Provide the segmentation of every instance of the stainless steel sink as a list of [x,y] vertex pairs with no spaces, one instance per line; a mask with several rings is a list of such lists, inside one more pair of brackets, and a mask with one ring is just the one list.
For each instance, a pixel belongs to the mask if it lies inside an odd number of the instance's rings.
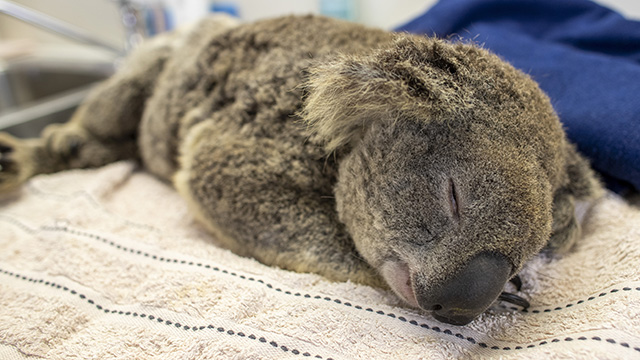
[[33,57],[0,65],[0,131],[5,131],[22,138],[37,137],[45,126],[51,123],[58,123],[67,121],[93,86],[113,73],[114,69],[113,61],[45,59]]

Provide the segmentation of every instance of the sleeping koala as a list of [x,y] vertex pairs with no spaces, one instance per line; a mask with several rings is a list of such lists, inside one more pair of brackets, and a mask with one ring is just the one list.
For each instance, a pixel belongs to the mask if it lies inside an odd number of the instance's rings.
[[[573,201],[597,196],[601,189],[587,163],[567,140],[548,99],[532,80],[489,52],[472,45],[407,34],[396,34],[321,17],[283,17],[240,26],[228,18],[212,17],[189,29],[158,37],[139,49],[119,72],[96,88],[67,124],[48,126],[39,139],[20,140],[0,133],[0,190],[9,191],[36,174],[103,165],[121,159],[138,158],[148,171],[173,184],[188,202],[195,216],[229,249],[267,264],[296,271],[317,273],[336,281],[351,281],[391,289],[410,305],[432,312],[437,319],[454,324],[467,324],[499,298],[506,282],[515,277],[525,262],[545,248],[558,251],[567,250],[580,234]],[[520,297],[508,294],[500,298],[526,305]]]

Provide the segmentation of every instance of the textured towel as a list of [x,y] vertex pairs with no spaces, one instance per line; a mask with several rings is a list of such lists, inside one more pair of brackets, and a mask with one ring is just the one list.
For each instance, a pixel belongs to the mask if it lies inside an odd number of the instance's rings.
[[0,358],[95,359],[394,359],[500,358],[505,359],[575,358],[640,358],[640,212],[612,194],[597,202],[585,216],[584,236],[568,256],[534,258],[521,273],[524,284],[521,295],[531,301],[532,307],[526,312],[497,305],[464,328],[440,323],[428,315],[402,306],[392,293],[351,283],[331,283],[316,275],[294,273],[264,266],[253,260],[239,257],[216,246],[215,240],[194,222],[183,201],[171,187],[138,170],[132,162],[120,162],[96,170],[72,171],[36,177],[18,192],[0,198]]
[[617,189],[628,182],[640,191],[640,22],[627,20],[617,13],[590,1],[582,0],[442,0],[423,15],[403,26],[399,30],[447,37],[452,36],[473,41],[496,53],[516,67],[531,75],[548,94],[566,129],[570,139],[578,145],[579,150],[590,158],[595,168],[604,174],[622,181],[609,184]]

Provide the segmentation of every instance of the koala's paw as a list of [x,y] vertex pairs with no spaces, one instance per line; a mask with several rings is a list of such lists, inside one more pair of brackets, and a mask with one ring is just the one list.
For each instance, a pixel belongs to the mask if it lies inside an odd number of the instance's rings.
[[581,232],[580,224],[576,216],[575,209],[575,201],[573,196],[563,191],[556,194],[554,198],[553,211],[553,223],[551,236],[546,248],[551,251],[560,253],[569,250],[580,236]]
[[554,223],[551,237],[546,247],[549,251],[560,253],[568,251],[575,243],[580,236],[581,232],[581,228],[575,216],[570,216],[565,223],[560,224]]
[[8,134],[0,132],[0,194],[14,190],[27,180],[31,176],[33,167],[31,163],[31,148],[25,145],[22,140],[15,138]]

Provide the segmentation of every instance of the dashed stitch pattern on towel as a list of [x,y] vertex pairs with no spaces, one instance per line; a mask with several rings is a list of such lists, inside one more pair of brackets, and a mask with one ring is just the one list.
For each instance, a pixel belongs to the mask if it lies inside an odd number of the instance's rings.
[[187,331],[213,331],[230,336],[234,336],[245,339],[255,341],[271,347],[276,348],[284,352],[311,358],[333,360],[331,357],[325,357],[295,348],[280,344],[274,340],[270,340],[262,336],[257,336],[251,333],[247,334],[243,332],[211,324],[201,325],[185,324],[175,321],[168,320],[155,315],[146,313],[114,309],[110,309],[88,297],[82,293],[64,285],[49,281],[26,276],[15,272],[0,268],[0,274],[5,275],[31,283],[44,286],[48,286],[79,298],[99,311],[112,315],[144,319]]
[[[61,232],[83,237],[104,243],[118,250],[141,256],[161,262],[171,263],[211,270],[232,276],[247,281],[256,282],[262,284],[267,288],[282,294],[308,299],[321,300],[372,313],[428,330],[455,338],[484,349],[507,351],[530,349],[563,342],[584,341],[590,341],[601,342],[619,346],[640,353],[640,346],[633,346],[626,342],[607,337],[595,336],[563,336],[527,344],[507,346],[501,346],[479,341],[475,338],[450,329],[443,326],[434,326],[388,312],[358,305],[332,297],[290,291],[279,288],[261,279],[241,274],[208,264],[169,257],[165,257],[121,245],[103,236],[65,226],[43,226],[38,229],[33,229],[14,219],[4,216],[0,216],[1,219],[11,223],[29,233],[41,231]],[[621,292],[635,292],[640,293],[640,287],[626,287],[615,288],[561,307],[529,310],[530,313],[547,313],[571,308],[576,304],[583,304],[603,297]],[[169,322],[171,326],[184,327],[184,325]],[[187,328],[196,331],[201,327],[187,326]],[[219,331],[224,333],[225,329],[218,327]],[[239,334],[231,330],[232,334]],[[208,328],[209,325],[201,329]]]

